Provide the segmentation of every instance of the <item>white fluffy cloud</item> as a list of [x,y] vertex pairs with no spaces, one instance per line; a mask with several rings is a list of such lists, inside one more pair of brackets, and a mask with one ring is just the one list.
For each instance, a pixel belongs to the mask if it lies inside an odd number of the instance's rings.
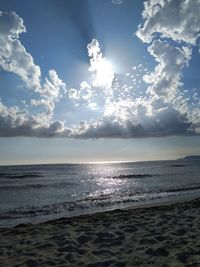
[[111,64],[107,59],[102,56],[101,50],[99,44],[99,42],[95,39],[93,39],[91,43],[89,43],[87,47],[88,49],[88,54],[90,58],[90,65],[89,72],[90,70],[93,74],[94,72],[94,78],[93,85],[99,87],[103,87],[107,89],[111,87],[114,77],[114,72]]
[[37,100],[33,100],[32,98],[31,102],[32,106],[42,106],[44,107],[46,111],[41,113],[37,114],[36,118],[42,122],[48,122],[52,117],[54,112],[55,104],[61,98],[63,93],[66,93],[66,85],[58,76],[58,75],[55,70],[50,70],[48,74],[50,74],[49,75],[48,79],[46,76],[44,85],[39,89],[40,96]]
[[[28,54],[19,40],[19,34],[26,31],[23,20],[14,13],[0,13],[0,21],[4,25],[0,30],[0,64],[4,70],[13,72],[23,79],[27,86],[34,89],[38,94],[36,98],[30,101],[32,107],[42,106],[45,110],[34,115],[29,114],[28,110],[17,107],[7,107],[0,101],[0,136],[23,136],[46,137],[91,138],[126,138],[193,134],[200,134],[199,94],[195,92],[193,98],[196,104],[191,105],[183,90],[182,73],[183,69],[188,66],[192,53],[192,48],[196,44],[199,34],[199,11],[200,1],[182,0],[173,1],[169,0],[150,0],[145,2],[143,15],[144,23],[138,27],[137,35],[142,41],[149,43],[148,50],[157,63],[155,69],[151,72],[141,65],[133,68],[133,73],[115,74],[111,64],[103,55],[98,41],[94,39],[87,46],[90,63],[89,72],[92,76],[90,82],[84,80],[78,88],[67,89],[65,84],[58,76],[55,70],[50,70],[43,84],[40,81],[40,68],[34,64],[32,56]],[[69,104],[73,103],[74,111],[79,112],[80,122],[69,127],[65,126],[64,122],[58,120],[53,121],[54,110],[57,102],[61,99],[64,94]],[[90,119],[82,119],[82,115],[89,111],[94,116]],[[146,84],[146,89],[141,93],[141,83]],[[146,71],[141,71],[142,67]]]
[[200,0],[150,0],[144,2],[144,10],[142,14],[144,19],[144,24],[140,26],[137,32],[138,37],[145,42],[151,42],[154,37],[159,34],[163,37],[171,38],[175,41],[188,43],[194,45],[197,39],[200,35]]
[[192,93],[189,95],[185,95],[184,85],[182,81],[182,76],[183,68],[189,65],[192,53],[192,49],[197,43],[200,33],[200,1],[186,0],[179,0],[175,1],[171,0],[160,0],[150,0],[144,2],[144,10],[142,14],[143,15],[144,23],[140,25],[136,34],[142,41],[150,44],[148,48],[149,53],[153,56],[157,63],[158,63],[153,72],[146,75],[143,78],[146,83],[150,85],[147,91],[152,96],[151,101],[152,108],[155,110],[162,108],[166,103],[174,109],[191,124],[189,129],[194,133],[199,132],[200,124],[200,110],[195,104],[191,105]]
[[81,82],[79,90],[73,88],[69,89],[69,98],[76,100],[90,100],[90,99],[92,96],[93,92],[91,87],[86,81],[82,81],[84,82]]
[[182,70],[188,63],[190,59],[191,55],[191,49],[187,47],[175,47],[170,45],[167,41],[159,40],[155,40],[148,48],[149,53],[153,56],[158,63],[154,71],[149,74],[143,76],[145,82],[151,84],[148,90],[153,95],[161,96],[168,98],[174,94],[178,87],[182,85],[181,80]]
[[61,92],[62,91],[64,91],[65,93],[66,87],[66,86],[64,82],[58,77],[58,75],[55,70],[50,70],[49,73],[49,78],[45,78],[45,82],[43,87],[41,88],[40,93],[46,96],[52,97],[53,98],[57,98]]
[[69,98],[72,99],[79,100],[80,98],[80,96],[78,90],[74,88],[70,88],[72,89],[69,89]]
[[120,5],[124,2],[121,0],[112,0],[112,3],[116,5]]
[[48,77],[45,78],[44,84],[41,84],[40,77],[41,79],[41,74],[40,67],[35,64],[32,56],[27,52],[25,48],[21,43],[19,39],[19,35],[24,32],[26,32],[26,29],[21,18],[14,12],[0,12],[0,25],[1,23],[0,32],[0,66],[6,71],[12,72],[19,76],[25,83],[28,87],[34,90],[37,94],[36,100],[32,98],[30,102],[31,106],[41,106],[45,108],[45,112],[37,113],[36,118],[41,122],[48,122],[52,118],[55,106],[55,104],[66,90],[66,86],[64,82],[59,78],[55,70],[50,70],[48,73]]
[[26,29],[21,18],[14,12],[9,13],[5,12],[0,12],[0,66],[5,70],[16,74],[25,82],[27,86],[37,91],[40,87],[40,78],[41,74],[40,67],[35,64],[33,59],[31,55],[27,52],[25,48],[21,43],[18,38],[20,34],[26,31]]

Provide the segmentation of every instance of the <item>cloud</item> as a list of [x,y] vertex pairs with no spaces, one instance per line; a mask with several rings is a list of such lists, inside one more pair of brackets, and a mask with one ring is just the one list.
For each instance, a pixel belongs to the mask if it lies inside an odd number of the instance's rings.
[[84,123],[84,129],[75,131],[76,132],[71,135],[77,138],[136,138],[153,137],[157,137],[173,135],[180,135],[195,134],[191,127],[191,123],[182,115],[180,115],[178,111],[169,106],[162,109],[158,110],[151,116],[145,114],[146,109],[145,106],[138,106],[136,116],[131,117],[131,116],[124,121],[118,119],[114,116],[106,117],[94,123],[90,124]]
[[37,94],[37,99],[31,99],[31,106],[43,106],[47,111],[40,113],[35,117],[41,121],[48,121],[52,117],[55,106],[55,102],[62,96],[62,93],[66,93],[66,86],[64,82],[59,78],[55,70],[49,70],[48,75],[45,79],[44,85],[40,83],[41,75],[40,67],[35,64],[32,56],[27,52],[25,48],[18,39],[20,34],[26,31],[23,21],[15,12],[0,12],[0,25],[1,23],[0,32],[0,65],[4,70],[15,73],[17,75],[23,80],[28,87],[34,90]]
[[[26,85],[35,90],[36,98],[30,101],[31,107],[42,107],[44,111],[38,111],[33,115],[27,105],[25,110],[16,106],[8,107],[0,101],[0,136],[8,137],[17,136],[43,137],[82,138],[132,138],[177,135],[192,135],[200,133],[200,121],[199,96],[196,91],[189,97],[183,88],[182,73],[183,69],[188,66],[192,53],[192,48],[196,44],[198,36],[198,29],[194,27],[198,21],[197,15],[191,16],[193,8],[190,0],[184,1],[159,1],[151,0],[145,2],[143,15],[144,24],[139,26],[137,34],[142,41],[148,43],[148,51],[157,63],[155,69],[149,72],[147,68],[141,64],[128,73],[122,74],[114,73],[111,63],[104,57],[98,40],[93,39],[87,46],[90,63],[89,72],[91,76],[89,80],[81,82],[79,87],[68,89],[65,82],[61,80],[55,70],[50,70],[43,83],[40,82],[40,68],[34,64],[32,56],[28,54],[18,38],[21,33],[26,31],[23,20],[14,13],[0,13],[0,21],[5,27],[0,28],[0,44],[4,44],[4,47],[0,46],[0,63],[5,70],[13,72],[22,78]],[[70,113],[73,119],[70,127],[64,121],[54,120],[54,113],[56,105],[62,99],[66,100],[66,111]],[[75,121],[74,114],[78,114],[79,122]],[[194,3],[197,10],[199,0]],[[179,15],[175,18],[173,9]],[[193,31],[188,31],[191,26]]]
[[199,133],[200,125],[200,111],[197,103],[194,101],[192,93],[186,94],[184,89],[184,85],[182,81],[183,69],[188,66],[192,55],[192,48],[196,45],[200,32],[200,19],[199,15],[200,9],[200,1],[187,0],[180,0],[174,1],[170,0],[166,1],[149,0],[144,2],[144,10],[142,14],[143,15],[144,23],[140,25],[136,34],[143,42],[149,43],[148,51],[158,63],[153,72],[146,74],[143,78],[146,83],[150,84],[146,91],[152,96],[150,102],[152,107],[155,111],[168,104],[179,113],[181,117],[185,117],[190,124],[189,132]]
[[41,74],[40,67],[35,64],[33,59],[31,55],[27,52],[25,48],[21,43],[18,38],[20,34],[26,31],[23,21],[15,12],[0,12],[0,26],[1,24],[0,31],[0,65],[4,70],[15,73],[17,75],[25,82],[28,87],[37,90],[40,88],[40,78]]
[[173,108],[166,106],[165,108],[158,110],[150,116],[146,112],[146,106],[137,106],[137,112],[134,117],[129,116],[126,120],[121,120],[114,116],[104,117],[98,121],[93,123],[89,123],[82,121],[75,127],[70,129],[65,127],[63,122],[59,121],[56,121],[46,124],[39,122],[35,116],[27,116],[26,111],[20,110],[16,107],[10,108],[5,107],[1,102],[0,105],[0,136],[2,137],[25,136],[43,138],[48,138],[53,137],[66,138],[137,138],[158,136],[165,136],[179,134],[194,134],[191,128],[190,130],[191,124],[182,114],[182,116]]
[[154,40],[152,44],[148,48],[149,53],[153,56],[158,64],[155,68],[155,70],[149,74],[144,75],[143,79],[147,83],[152,85],[147,90],[153,95],[161,96],[165,96],[165,100],[171,96],[176,91],[178,87],[182,86],[181,78],[182,76],[182,72],[183,68],[187,65],[191,57],[192,50],[186,46],[180,47],[175,47],[170,45],[167,41],[163,40]]
[[18,38],[20,33],[25,32],[26,32],[26,29],[24,25],[23,24],[23,20],[14,12],[1,12],[0,10],[0,20],[1,24],[0,33],[5,36],[9,36],[15,38],[15,37]]
[[85,81],[83,81],[80,85],[80,93],[81,97],[85,100],[88,100],[92,97],[93,93],[91,86]]
[[120,5],[124,2],[121,0],[112,0],[112,3],[116,5]]
[[61,92],[62,91],[64,91],[65,93],[66,87],[66,86],[64,82],[59,78],[57,72],[54,70],[49,70],[49,78],[45,78],[45,82],[43,87],[41,88],[40,93],[46,96],[48,96],[53,98],[57,98]]
[[86,81],[82,81],[84,82],[81,82],[79,90],[73,88],[69,89],[68,94],[69,92],[69,98],[74,100],[78,100],[79,102],[81,101],[85,101],[88,105],[88,101],[89,103],[91,96],[92,98],[93,92],[91,87]]
[[92,42],[87,45],[88,53],[88,54],[90,58],[90,66],[89,71],[93,73],[94,73],[94,78],[93,85],[97,87],[102,87],[107,89],[111,87],[114,77],[114,71],[113,71],[111,63],[105,58],[102,55],[99,43],[96,39],[93,39]]
[[59,78],[57,72],[54,70],[49,70],[48,75],[49,73],[49,75],[48,79],[46,76],[45,81],[45,82],[41,88],[37,91],[40,95],[38,99],[32,99],[31,101],[31,105],[34,106],[42,106],[45,108],[45,112],[40,113],[36,115],[37,119],[43,122],[47,122],[52,118],[54,111],[55,105],[63,95],[62,96],[63,92],[65,94],[67,90],[66,88],[66,84]]
[[28,116],[28,112],[25,110],[20,110],[19,107],[14,106],[14,107],[9,108],[5,106],[1,101],[0,104],[0,137],[12,137],[17,136],[36,137],[40,138],[61,137],[69,137],[71,132],[71,130],[67,128],[64,127],[64,123],[60,121],[56,121],[45,124],[46,123],[42,123],[34,116]]
[[[142,41],[150,43],[148,50],[158,64],[152,72],[144,75],[143,79],[149,85],[144,96],[140,98],[131,99],[126,97],[123,101],[122,89],[121,96],[117,101],[109,96],[105,101],[103,118],[93,123],[85,124],[85,132],[81,131],[80,137],[88,138],[97,137],[95,138],[106,137],[118,137],[127,138],[138,137],[159,136],[193,134],[199,133],[200,125],[199,117],[200,113],[199,108],[190,108],[188,98],[183,94],[182,72],[184,67],[188,66],[192,51],[192,45],[195,45],[199,35],[199,31],[200,19],[199,15],[200,1],[196,1],[194,6],[194,1],[159,1],[151,0],[145,2],[143,14],[144,24],[140,25],[136,34]],[[94,40],[89,48],[92,53],[92,59],[98,62],[98,55],[102,56],[100,52],[99,44]],[[173,39],[174,43],[168,41]]]
[[144,19],[144,24],[139,26],[137,33],[138,37],[144,42],[151,42],[154,37],[159,33],[162,38],[166,37],[178,42],[185,42],[189,44],[195,45],[197,40],[200,35],[200,0],[165,0],[150,0],[144,2],[144,10],[142,14]]
[[69,98],[77,100],[78,99],[79,101],[80,97],[79,92],[78,93],[77,89],[71,88],[69,91]]

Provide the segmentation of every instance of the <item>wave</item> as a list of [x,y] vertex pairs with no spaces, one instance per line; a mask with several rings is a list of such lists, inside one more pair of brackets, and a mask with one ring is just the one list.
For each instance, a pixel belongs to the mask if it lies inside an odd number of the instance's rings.
[[179,192],[184,191],[195,190],[200,189],[200,185],[196,185],[198,186],[193,186],[185,188],[181,188],[171,189],[164,192],[170,193],[168,192]]
[[21,173],[17,174],[9,173],[0,173],[0,178],[13,179],[17,179],[32,178],[38,177],[42,177],[44,176],[38,173]]
[[112,193],[108,194],[102,194],[95,196],[88,196],[85,198],[74,201],[70,201],[58,203],[47,205],[40,207],[30,206],[15,208],[0,214],[0,219],[12,219],[36,216],[52,215],[55,214],[62,213],[66,215],[68,213],[69,215],[71,211],[75,210],[79,210],[94,209],[99,207],[104,208],[111,206],[115,206],[128,203],[133,203],[163,198],[174,196],[179,192],[183,192],[188,193],[188,191],[200,189],[200,185],[195,185],[190,187],[184,188],[176,188],[168,190],[160,190],[157,192],[153,191],[145,192],[132,192],[128,194],[123,193],[118,195],[113,195]]
[[184,167],[188,165],[183,164],[171,164],[173,165],[169,165],[169,167]]
[[136,178],[134,179],[141,178],[147,178],[152,177],[157,175],[149,174],[127,174],[129,175],[125,175],[113,176],[109,178],[118,179],[129,179]]
[[0,190],[20,190],[33,189],[50,188],[61,188],[69,186],[74,186],[78,184],[74,182],[59,182],[61,183],[57,183],[47,184],[49,183],[43,184],[34,184],[18,185],[4,185],[0,186]]

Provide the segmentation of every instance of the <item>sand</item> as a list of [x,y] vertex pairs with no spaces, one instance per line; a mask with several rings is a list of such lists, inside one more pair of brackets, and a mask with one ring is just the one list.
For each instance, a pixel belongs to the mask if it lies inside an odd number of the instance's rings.
[[95,267],[108,266],[119,267],[128,266],[132,267],[139,266],[165,267],[170,266],[174,267],[183,266],[200,266],[200,198],[186,203],[182,203],[165,206],[136,209],[119,210],[56,220],[34,225],[21,225],[11,229],[0,229],[0,266],[71,266],[82,266]]

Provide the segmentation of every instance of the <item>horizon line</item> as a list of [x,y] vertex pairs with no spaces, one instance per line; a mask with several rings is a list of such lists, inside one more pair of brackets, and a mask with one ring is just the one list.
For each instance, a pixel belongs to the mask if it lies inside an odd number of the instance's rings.
[[15,166],[29,166],[36,165],[34,166],[41,165],[78,165],[81,164],[79,165],[95,164],[93,165],[97,164],[101,165],[106,164],[110,164],[127,163],[133,163],[146,162],[163,161],[174,161],[180,159],[179,158],[175,159],[161,159],[143,160],[130,161],[130,160],[125,161],[121,160],[111,161],[95,161],[77,162],[65,162],[47,163],[27,163],[23,164],[19,163],[13,164],[5,164],[1,165],[0,163],[0,167]]

